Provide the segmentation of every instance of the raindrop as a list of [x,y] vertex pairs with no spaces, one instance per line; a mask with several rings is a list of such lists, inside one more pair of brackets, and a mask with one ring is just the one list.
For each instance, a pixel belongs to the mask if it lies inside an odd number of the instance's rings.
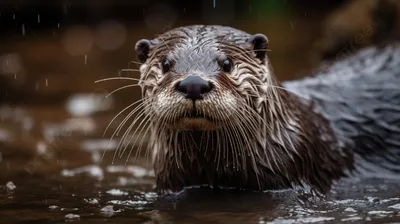
[[216,8],[216,0],[213,0],[213,8]]
[[14,79],[17,79],[17,74],[15,72],[14,77]]
[[87,65],[87,55],[85,53],[85,65]]
[[46,83],[46,88],[48,85],[48,79],[46,77],[45,81]]
[[58,23],[57,28],[60,28],[60,23]]
[[25,35],[25,26],[26,25],[22,24],[22,35]]
[[15,20],[16,16],[15,17],[15,12],[13,15],[13,20]]
[[38,13],[38,23],[40,23],[40,15]]
[[39,83],[37,81],[36,84],[35,89],[38,90],[39,88]]

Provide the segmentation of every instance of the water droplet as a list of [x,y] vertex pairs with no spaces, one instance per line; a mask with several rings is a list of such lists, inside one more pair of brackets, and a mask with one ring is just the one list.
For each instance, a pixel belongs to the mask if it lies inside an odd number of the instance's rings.
[[38,90],[39,88],[39,84],[40,83],[36,82],[35,89]]
[[16,16],[15,17],[15,12],[13,15],[13,20],[15,20]]
[[17,74],[14,74],[14,79],[17,79]]
[[60,23],[58,23],[57,28],[60,28]]
[[38,13],[38,23],[40,23],[40,15]]
[[22,35],[25,35],[25,26],[26,25],[22,24]]
[[87,55],[85,53],[85,65],[87,65]]
[[46,88],[48,85],[48,81],[47,77],[45,81],[46,83]]
[[217,7],[216,6],[216,0],[213,0],[213,8]]

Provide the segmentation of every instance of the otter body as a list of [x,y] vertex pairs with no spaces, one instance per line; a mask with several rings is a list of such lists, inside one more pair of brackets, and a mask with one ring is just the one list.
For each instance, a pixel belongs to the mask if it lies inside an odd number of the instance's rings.
[[150,126],[151,143],[149,147],[154,154],[154,166],[158,192],[179,191],[185,187],[201,185],[261,191],[280,189],[307,189],[321,193],[327,193],[335,181],[358,170],[361,159],[380,165],[392,175],[400,171],[400,99],[400,47],[392,45],[382,50],[373,48],[360,53],[352,58],[333,65],[327,74],[281,84],[277,81],[267,56],[268,38],[262,34],[252,35],[230,27],[198,25],[173,29],[152,40],[143,39],[137,42],[135,50],[142,64],[140,68],[144,110]]

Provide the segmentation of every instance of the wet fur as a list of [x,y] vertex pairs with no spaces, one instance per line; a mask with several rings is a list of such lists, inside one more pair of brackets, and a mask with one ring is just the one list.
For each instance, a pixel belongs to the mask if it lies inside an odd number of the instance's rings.
[[[348,74],[341,78],[332,74],[291,82],[283,83],[290,91],[285,90],[276,79],[266,54],[268,40],[263,41],[262,36],[252,35],[229,27],[215,26],[191,26],[174,29],[153,40],[140,40],[135,47],[140,60],[144,63],[140,68],[141,73],[140,84],[142,88],[146,118],[150,125],[151,143],[149,147],[154,153],[154,165],[158,191],[163,192],[169,190],[178,191],[188,186],[203,185],[253,190],[265,190],[290,188],[308,190],[325,193],[330,190],[332,183],[354,171],[359,157],[372,158],[371,154],[383,156],[373,157],[383,159],[390,153],[394,160],[388,163],[396,165],[392,172],[397,172],[400,148],[397,141],[400,125],[399,114],[396,108],[400,106],[400,90],[392,87],[400,82],[398,48],[391,47],[396,59],[384,59],[390,54],[382,50],[375,50],[376,57],[381,59],[379,67],[374,60],[369,64],[361,64],[371,56],[362,53],[353,59],[353,63],[343,67],[339,65],[333,66],[328,73],[334,73],[346,70]],[[199,75],[215,84],[215,89],[202,100],[196,107],[197,112],[211,117],[211,122],[205,122],[204,130],[186,130],[179,122],[180,118],[186,116],[192,104],[174,91],[173,84],[192,74]],[[230,74],[222,73],[217,58],[232,58],[236,66]],[[173,61],[174,71],[163,74],[160,61],[166,57]],[[375,146],[367,144],[373,139],[373,143],[381,143]],[[372,101],[374,106],[365,106]],[[368,86],[374,86],[370,93]],[[387,107],[379,109],[380,104]]]

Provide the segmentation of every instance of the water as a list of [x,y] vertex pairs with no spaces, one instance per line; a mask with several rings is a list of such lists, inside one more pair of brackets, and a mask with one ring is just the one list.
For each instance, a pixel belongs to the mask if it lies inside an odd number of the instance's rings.
[[[78,94],[68,98],[62,108],[47,107],[38,109],[33,106],[0,106],[0,115],[2,119],[0,130],[2,160],[0,162],[0,212],[2,223],[140,223],[319,223],[389,223],[400,222],[400,183],[377,179],[353,179],[340,181],[325,199],[315,201],[306,195],[299,196],[291,191],[281,191],[260,193],[227,191],[214,192],[210,189],[188,189],[178,194],[159,197],[154,190],[154,174],[146,156],[131,160],[125,165],[125,157],[112,160],[118,140],[110,141],[109,137],[102,137],[106,126],[116,113],[112,108],[114,101],[106,102],[99,100],[97,95]],[[109,113],[100,113],[106,108],[99,105],[109,105]],[[64,118],[63,113],[73,114]]]

